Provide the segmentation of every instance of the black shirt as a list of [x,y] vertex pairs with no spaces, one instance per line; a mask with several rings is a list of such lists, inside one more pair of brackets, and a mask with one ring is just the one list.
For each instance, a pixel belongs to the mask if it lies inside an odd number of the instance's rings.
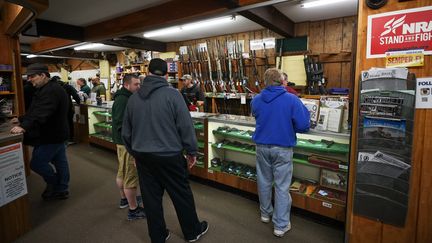
[[200,87],[196,84],[193,85],[193,86],[189,88],[185,87],[184,86],[181,90],[181,92],[185,101],[187,105],[193,104],[196,105],[196,102],[199,101],[204,101],[204,95],[199,88]]

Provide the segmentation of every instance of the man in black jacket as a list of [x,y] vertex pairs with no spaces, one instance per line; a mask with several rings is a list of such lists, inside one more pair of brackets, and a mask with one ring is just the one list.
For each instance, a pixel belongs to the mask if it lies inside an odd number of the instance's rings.
[[48,185],[42,194],[43,200],[63,199],[67,199],[69,195],[69,168],[65,150],[65,142],[68,138],[68,124],[67,120],[68,106],[68,98],[64,89],[55,81],[50,79],[50,75],[47,66],[40,64],[33,64],[27,67],[27,73],[28,79],[36,89],[31,105],[25,115],[11,120],[16,125],[11,129],[11,133],[24,133],[24,144],[34,146],[30,165],[31,169],[42,177]]
[[[162,204],[163,193],[166,190],[171,198],[177,214],[184,237],[188,242],[195,242],[208,231],[208,223],[204,221],[200,222],[197,217],[193,195],[188,180],[188,167],[194,166],[196,162],[197,144],[193,122],[180,92],[167,84],[167,64],[163,59],[155,58],[149,64],[150,75],[146,77],[139,91],[130,97],[124,115],[122,130],[122,137],[126,148],[130,154],[135,157],[143,200],[147,217],[149,233],[152,243],[165,242],[170,235],[164,220]],[[187,160],[183,155],[183,150],[187,152]]]
[[75,88],[69,84],[61,80],[62,79],[58,76],[53,76],[52,79],[56,80],[60,86],[62,86],[66,92],[69,98],[68,101],[68,115],[69,135],[69,140],[68,145],[73,144],[74,142],[74,130],[73,117],[75,112],[74,109],[73,103],[71,99],[75,100],[76,104],[80,104],[81,100]]

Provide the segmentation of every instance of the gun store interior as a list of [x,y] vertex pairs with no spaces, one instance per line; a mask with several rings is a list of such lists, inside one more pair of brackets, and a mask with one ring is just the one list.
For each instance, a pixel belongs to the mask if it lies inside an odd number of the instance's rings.
[[431,144],[432,72],[432,0],[259,0],[249,1],[181,0],[123,1],[90,1],[6,0],[0,2],[0,220],[0,242],[119,242],[274,242],[283,240],[297,242],[378,242],[432,242],[432,197],[428,196],[432,183]]

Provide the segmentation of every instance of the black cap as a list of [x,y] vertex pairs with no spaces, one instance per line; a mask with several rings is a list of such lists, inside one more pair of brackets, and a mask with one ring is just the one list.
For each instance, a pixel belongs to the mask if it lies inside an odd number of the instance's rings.
[[153,60],[152,58],[149,64],[149,72],[156,75],[160,76],[164,76],[167,72],[167,62],[159,58],[154,58]]
[[39,63],[35,63],[28,66],[26,71],[26,75],[30,75],[44,73],[49,73],[48,71],[48,67],[46,65]]

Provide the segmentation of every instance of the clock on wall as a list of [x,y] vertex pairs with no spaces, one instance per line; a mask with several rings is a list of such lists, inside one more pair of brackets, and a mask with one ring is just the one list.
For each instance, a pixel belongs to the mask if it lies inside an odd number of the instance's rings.
[[366,3],[369,8],[374,9],[378,9],[385,5],[387,2],[387,0],[366,0]]

